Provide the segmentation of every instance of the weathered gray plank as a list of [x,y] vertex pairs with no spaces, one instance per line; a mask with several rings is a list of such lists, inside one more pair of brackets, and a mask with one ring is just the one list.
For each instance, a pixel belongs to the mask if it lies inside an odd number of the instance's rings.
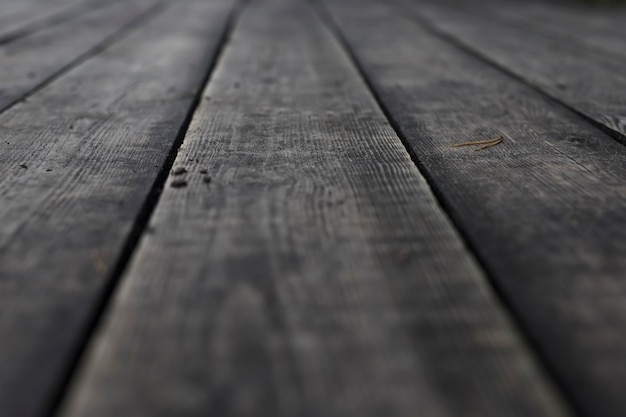
[[554,98],[564,103],[607,129],[622,142],[626,142],[626,96],[621,92],[626,90],[626,77],[624,60],[590,48],[583,48],[572,42],[568,42],[511,24],[501,18],[496,19],[477,9],[455,7],[456,3],[429,1],[397,0],[393,3],[404,5],[405,10],[445,34],[475,53],[493,62]]
[[511,22],[517,22],[532,30],[537,30],[544,33],[558,36],[567,42],[575,42],[581,47],[589,47],[605,51],[609,53],[624,56],[626,52],[626,8],[613,6],[609,7],[572,1],[551,2],[532,0],[528,1],[510,0],[491,0],[471,3],[473,7],[478,7],[497,16],[504,17]]
[[[624,147],[565,109],[501,72],[466,54],[416,25],[404,12],[378,2],[339,0],[327,0],[326,4],[394,122],[405,137],[417,160],[436,188],[446,208],[465,235],[558,379],[585,417],[618,417],[626,415],[626,398],[623,394],[626,378],[626,285],[624,278],[626,264],[626,154]],[[480,152],[467,148],[453,148],[452,144],[488,138],[498,134],[505,136],[502,144]]]
[[14,104],[35,89],[100,49],[126,28],[133,26],[141,19],[154,12],[159,4],[159,0],[130,0],[122,2],[114,2],[109,6],[97,9],[65,24],[49,28],[0,46],[0,112]]
[[169,4],[167,9],[125,38],[68,73],[28,99],[0,115],[0,294],[0,341],[0,415],[15,417],[46,416],[82,343],[109,285],[117,261],[147,198],[197,94],[226,24],[233,1],[194,1],[182,0]]
[[62,22],[105,3],[101,0],[80,0],[52,1],[27,1],[24,0],[16,2],[4,1],[0,4],[0,43],[5,43],[48,26]]
[[36,6],[42,4],[37,0],[4,0],[0,5],[0,17],[3,21],[7,18],[19,16],[28,13],[32,13]]
[[[84,366],[63,416],[289,416],[468,416],[568,416],[510,324],[479,269],[436,202],[430,190],[344,52],[307,3],[292,0],[256,1],[244,12],[194,118],[174,165],[188,170],[188,174],[171,176],[140,246]],[[184,178],[188,187],[173,188]]]

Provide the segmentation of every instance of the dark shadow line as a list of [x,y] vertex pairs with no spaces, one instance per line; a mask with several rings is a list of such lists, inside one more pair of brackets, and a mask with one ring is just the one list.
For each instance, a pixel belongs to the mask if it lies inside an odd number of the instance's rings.
[[65,22],[73,20],[81,16],[97,10],[121,0],[110,0],[108,1],[89,2],[71,6],[45,17],[40,18],[25,24],[20,27],[0,35],[0,45],[6,44],[55,26]]
[[238,0],[230,12],[216,48],[209,61],[206,74],[198,85],[198,89],[193,100],[189,105],[187,114],[170,149],[165,161],[160,169],[123,245],[117,260],[110,273],[102,292],[94,304],[94,308],[82,334],[78,337],[79,341],[66,369],[65,375],[60,378],[59,389],[55,395],[46,417],[58,417],[64,401],[71,390],[74,379],[87,354],[89,346],[107,314],[108,308],[117,288],[123,277],[147,228],[151,217],[159,201],[168,177],[195,113],[200,103],[204,91],[210,82],[216,68],[231,37],[237,21],[248,0]]
[[421,162],[415,151],[399,125],[378,93],[374,84],[368,76],[361,62],[352,50],[349,43],[322,0],[309,0],[315,7],[322,19],[334,35],[356,69],[396,134],[403,144],[408,154],[433,193],[438,204],[457,232],[478,265],[494,295],[494,300],[500,305],[501,309],[507,316],[511,329],[519,339],[526,353],[536,365],[542,376],[551,387],[555,396],[555,400],[566,409],[572,417],[583,417],[577,406],[576,395],[568,391],[556,370],[549,362],[539,345],[534,340],[523,321],[521,316],[516,313],[508,298],[500,288],[492,272],[473,244],[471,238],[465,231],[461,222],[456,219],[454,208],[449,204],[425,166]]
[[[514,17],[509,13],[503,13],[490,7],[479,1],[471,2],[473,8],[475,6],[493,18],[500,19],[508,24],[517,28],[551,40],[563,44],[573,44],[594,54],[606,59],[620,63],[623,63],[626,58],[626,53],[620,53],[596,43],[587,42],[580,37],[572,36],[565,29],[553,28],[550,24],[539,21],[533,22],[530,18],[522,16],[521,18]],[[465,12],[472,13],[472,9],[464,8]],[[465,3],[459,3],[465,5]]]
[[403,3],[400,6],[397,1],[390,0],[390,4],[399,11],[409,13],[408,17],[403,12],[402,15],[410,19],[434,36],[450,44],[463,52],[503,73],[529,88],[543,97],[550,102],[573,113],[604,133],[610,136],[616,141],[623,145],[626,145],[626,135],[607,126],[555,96],[541,87],[534,84],[530,81],[522,76],[515,73],[505,66],[500,64],[485,54],[464,42],[457,37],[439,28],[428,19]]
[[113,34],[105,38],[100,42],[65,65],[34,86],[20,97],[15,99],[4,106],[0,108],[0,115],[21,102],[26,100],[64,75],[88,60],[107,49],[114,44],[118,42],[140,27],[142,23],[146,23],[152,18],[156,17],[159,11],[164,9],[167,0],[160,0],[155,4]]

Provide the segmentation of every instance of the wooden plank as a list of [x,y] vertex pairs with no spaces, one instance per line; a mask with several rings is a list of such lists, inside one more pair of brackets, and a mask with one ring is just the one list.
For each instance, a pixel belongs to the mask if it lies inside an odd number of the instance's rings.
[[403,10],[418,18],[422,24],[426,24],[476,54],[490,61],[580,113],[604,128],[620,141],[626,142],[626,97],[620,92],[626,90],[626,77],[623,58],[610,57],[606,53],[589,49],[581,49],[579,45],[519,27],[500,18],[496,19],[483,13],[472,11],[468,8],[460,8],[447,2],[400,0],[393,3],[404,5]]
[[[415,24],[404,11],[379,2],[340,0],[329,0],[324,3],[332,12],[341,31],[396,126],[404,136],[418,163],[434,185],[444,205],[491,275],[492,279],[581,415],[593,417],[617,417],[626,415],[626,399],[623,394],[626,378],[626,283],[623,278],[626,265],[626,155],[624,147],[574,114],[494,68],[454,47]],[[504,136],[503,144],[478,152],[470,148],[453,148],[454,144],[497,136]]]
[[116,273],[115,268],[127,242],[132,241],[133,226],[145,215],[146,201],[194,102],[220,40],[234,1],[174,1],[159,15],[118,43],[111,46],[0,116],[0,261],[0,341],[0,415],[26,417],[47,416],[71,368]]
[[75,5],[81,3],[85,4],[86,0],[70,0],[47,2],[43,2],[36,0],[3,0],[0,4],[0,33],[5,33],[7,26],[12,26],[19,27],[20,23],[37,20],[42,14],[46,15],[48,10],[60,10],[69,6],[67,5]]
[[[481,272],[341,47],[305,1],[261,0],[250,3],[236,29],[191,124],[174,166],[189,171],[183,175],[171,175],[139,248],[93,345],[62,416],[273,416],[482,416],[568,416],[492,293]],[[188,186],[176,188],[183,179]]]
[[33,7],[40,3],[36,0],[4,0],[0,6],[0,19],[4,19],[8,17],[12,17],[17,16],[25,12],[33,9]]
[[132,0],[125,2],[115,2],[109,6],[96,10],[66,24],[49,28],[7,44],[0,45],[0,113],[48,82],[95,53],[143,19],[147,18],[156,11],[161,2],[157,0]]
[[0,5],[0,44],[5,43],[52,25],[57,24],[70,19],[98,6],[106,3],[99,0],[95,1],[78,0],[66,1],[52,1],[42,2],[22,1],[13,3],[6,1]]
[[477,6],[488,12],[512,22],[517,22],[530,29],[562,38],[564,41],[575,42],[582,48],[589,47],[605,51],[610,54],[626,56],[626,9],[614,6],[610,7],[569,1],[561,2],[498,0],[474,2],[473,7]]

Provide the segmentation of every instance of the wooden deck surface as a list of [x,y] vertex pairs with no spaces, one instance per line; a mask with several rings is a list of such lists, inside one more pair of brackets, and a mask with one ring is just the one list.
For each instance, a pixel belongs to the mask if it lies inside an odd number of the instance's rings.
[[[626,413],[626,31],[626,10],[557,1],[343,0],[0,0],[0,417],[625,417]],[[454,146],[499,137],[492,145]]]

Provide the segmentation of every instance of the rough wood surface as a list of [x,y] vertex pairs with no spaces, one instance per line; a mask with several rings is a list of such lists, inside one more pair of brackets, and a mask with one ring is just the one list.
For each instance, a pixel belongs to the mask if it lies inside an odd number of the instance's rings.
[[45,27],[60,23],[71,18],[105,3],[101,0],[76,0],[54,1],[30,1],[26,0],[16,1],[5,0],[0,3],[0,44],[5,43],[41,29]]
[[0,415],[14,417],[48,416],[49,408],[71,367],[111,279],[113,270],[145,201],[187,116],[207,72],[213,54],[219,44],[233,1],[194,1],[182,0],[169,4],[167,9],[122,40],[74,69],[23,102],[0,115],[0,285],[0,341]]
[[426,0],[395,0],[396,5],[401,3],[403,12],[411,14],[466,48],[501,67],[589,118],[608,130],[619,140],[626,144],[626,96],[621,92],[626,91],[626,66],[622,57],[612,57],[604,53],[534,31],[530,31],[499,18],[494,18],[476,8],[459,8],[456,3]]
[[[626,397],[622,394],[626,381],[626,285],[626,153],[623,146],[575,115],[503,73],[470,56],[419,27],[404,11],[371,2],[343,0],[327,0],[327,5],[361,66],[425,172],[441,197],[444,205],[466,237],[559,381],[585,417],[621,417],[626,415]],[[504,143],[479,152],[469,148],[453,148],[454,144],[497,136],[504,136]]]
[[[60,2],[55,2],[55,1],[43,3],[38,0],[3,0],[0,4],[0,22],[7,23],[11,22],[11,18],[16,18],[18,19],[28,17],[32,18],[33,16],[37,14],[37,8],[40,7],[46,8],[46,6],[59,7],[59,4],[67,5],[71,0],[67,0]],[[75,0],[78,1],[82,0]]]
[[606,51],[608,53],[626,56],[626,8],[614,6],[610,7],[586,4],[574,1],[548,2],[541,0],[489,0],[478,2],[471,2],[474,7],[478,6],[497,17],[504,18],[510,22],[518,22],[529,29],[560,37],[564,42],[568,42],[581,46],[583,55],[585,47]]
[[0,112],[14,104],[33,91],[81,60],[96,52],[112,41],[119,32],[131,26],[136,25],[138,21],[154,10],[159,4],[158,0],[129,0],[122,2],[118,1],[58,26],[54,26],[12,42],[0,45]]
[[238,25],[196,113],[153,218],[89,354],[63,416],[273,416],[390,416],[553,417],[570,415],[565,412],[492,293],[483,276],[343,50],[305,1],[252,1]]

